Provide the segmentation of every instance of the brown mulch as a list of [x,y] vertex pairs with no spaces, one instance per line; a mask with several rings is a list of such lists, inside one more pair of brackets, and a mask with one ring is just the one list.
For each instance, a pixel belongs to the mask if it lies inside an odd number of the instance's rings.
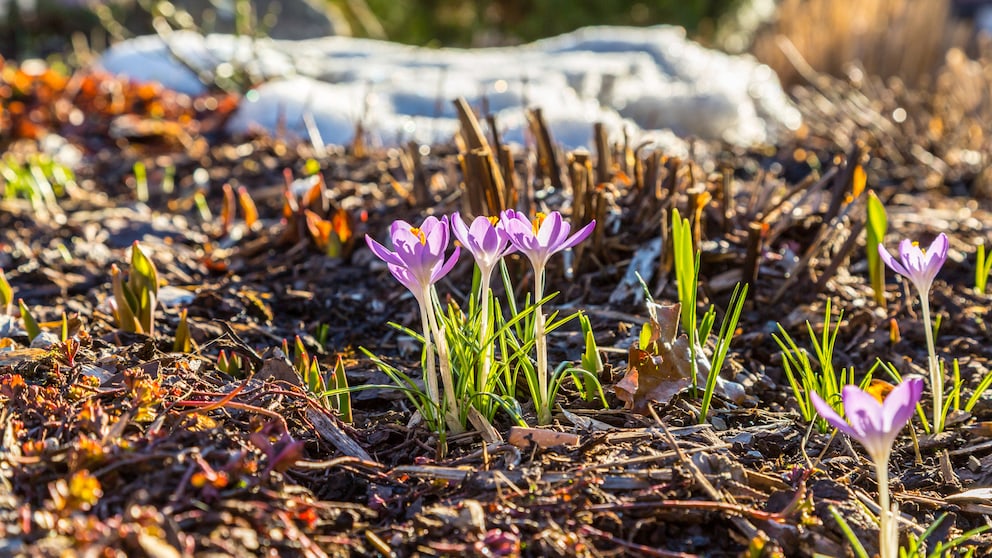
[[[558,261],[549,277],[561,305],[587,311],[604,354],[609,411],[586,403],[566,388],[553,429],[579,435],[578,445],[543,447],[484,442],[477,433],[453,436],[443,457],[432,434],[410,423],[411,404],[387,389],[355,393],[351,424],[322,406],[286,367],[280,346],[297,336],[327,371],[341,354],[351,385],[389,382],[357,348],[365,347],[416,375],[416,347],[386,322],[416,325],[416,304],[363,247],[362,234],[384,239],[390,221],[462,209],[457,148],[439,147],[422,160],[404,149],[361,153],[359,144],[318,155],[306,145],[280,138],[228,138],[219,129],[238,101],[226,94],[196,100],[83,72],[70,78],[22,71],[8,61],[1,140],[11,160],[30,161],[45,133],[57,133],[80,150],[80,161],[53,203],[10,196],[0,202],[0,267],[43,327],[56,328],[62,312],[74,317],[71,332],[79,344],[32,348],[17,319],[5,331],[0,365],[0,555],[50,556],[328,555],[630,556],[843,556],[850,552],[829,507],[837,508],[872,554],[878,537],[869,512],[877,494],[870,465],[857,445],[809,430],[795,409],[772,334],[778,321],[807,349],[805,323],[822,329],[825,301],[844,311],[834,364],[864,373],[880,358],[905,373],[922,371],[926,361],[922,327],[905,283],[889,279],[887,308],[874,304],[866,273],[862,236],[864,197],[853,175],[860,164],[889,211],[890,241],[949,233],[952,252],[932,295],[934,311],[943,317],[937,344],[946,363],[958,358],[965,400],[990,368],[989,296],[972,290],[974,245],[990,233],[989,174],[976,154],[989,152],[983,105],[962,114],[954,88],[926,93],[829,81],[796,92],[808,124],[768,149],[745,150],[698,142],[691,162],[617,145],[608,184],[589,191],[585,202],[600,215],[600,232],[582,251],[571,279]],[[685,393],[651,405],[646,415],[627,411],[610,389],[626,371],[626,353],[648,315],[636,285],[618,290],[632,261],[639,261],[672,206],[693,215],[702,239],[701,299],[724,308],[735,281],[750,279],[752,288],[724,374],[747,389],[742,405],[718,399],[708,424],[697,425],[698,402]],[[917,425],[919,460],[906,430],[889,465],[907,531],[919,534],[942,512],[948,514],[934,541],[987,523],[992,502],[952,496],[992,482],[992,399],[986,394],[970,414],[956,412],[946,433],[927,437]],[[109,264],[127,267],[126,250],[136,239],[156,263],[163,283],[178,289],[162,300],[154,337],[120,332],[109,315]],[[575,175],[564,171],[566,191],[551,190],[545,168],[529,153],[518,156],[519,181],[553,210],[570,200]],[[656,300],[676,298],[670,265],[655,258],[645,268]],[[296,210],[285,214],[287,182],[307,180],[309,158],[320,167],[314,199],[295,198]],[[258,222],[247,224],[242,206],[225,213],[224,183],[247,188],[259,211]],[[552,336],[552,361],[576,360],[583,348],[573,330]],[[326,239],[302,217],[308,207],[344,241],[333,258]],[[439,290],[461,297],[472,273],[466,257]],[[187,309],[195,351],[172,351],[181,308]],[[218,352],[241,355],[254,374],[235,377],[217,368]],[[139,202],[135,162],[147,167],[149,199]],[[992,553],[992,535],[970,540],[980,555]],[[524,285],[527,266],[515,259],[509,268]],[[910,114],[904,123],[891,120],[897,106]],[[505,437],[511,421],[499,415],[496,426]]]

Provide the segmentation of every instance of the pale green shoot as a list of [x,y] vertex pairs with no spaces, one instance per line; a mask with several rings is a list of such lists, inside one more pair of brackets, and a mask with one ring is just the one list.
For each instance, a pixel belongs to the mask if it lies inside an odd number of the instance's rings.
[[980,294],[985,293],[989,276],[992,271],[992,257],[987,257],[984,243],[978,245],[976,257],[975,279],[974,286],[976,291]]
[[[603,363],[588,316],[581,312],[578,318],[584,342],[584,349],[579,368],[598,378],[604,367]],[[594,401],[597,393],[602,394],[602,387],[598,381],[589,380],[579,374],[575,374],[576,385],[580,387],[580,394],[586,402]]]
[[[918,536],[910,530],[907,534],[908,544],[899,548],[899,558],[944,558],[952,556],[951,552],[955,550],[964,550],[954,555],[968,558],[974,556],[975,551],[974,547],[962,548],[968,541],[990,529],[990,525],[984,525],[968,531],[948,541],[937,541],[932,550],[928,551],[925,545],[927,540],[932,536],[947,516],[946,512],[940,515],[923,533]],[[851,548],[857,558],[869,558],[868,553],[847,522],[834,506],[830,505],[828,509],[840,528]]]
[[147,176],[147,170],[143,162],[139,161],[136,161],[133,166],[133,171],[135,183],[135,187],[136,199],[141,202],[147,202],[149,199],[149,186]]
[[840,513],[836,509],[833,505],[829,505],[828,509],[840,528],[845,537],[851,546],[851,549],[857,558],[869,558],[868,553],[849,525]]
[[216,365],[217,369],[235,378],[243,378],[248,371],[246,367],[244,359],[238,354],[233,352],[229,355],[225,350],[220,350]]
[[14,295],[13,290],[2,269],[0,269],[0,313],[6,314],[10,314],[14,300]]
[[23,300],[18,300],[19,309],[26,333],[27,333],[29,340],[34,340],[41,332],[39,325],[28,307]]
[[192,341],[188,319],[188,310],[184,307],[180,312],[179,322],[176,329],[175,338],[173,346],[173,352],[184,353],[189,353],[192,349]]
[[[336,410],[343,421],[348,423],[352,422],[351,402],[347,379],[341,356],[339,355],[334,369],[331,374],[325,375],[322,371],[317,358],[310,356],[301,338],[296,336],[294,344],[292,363],[295,370],[300,376],[304,388],[323,406],[328,409]],[[284,338],[282,348],[283,354],[289,357],[289,348],[288,343]]]
[[687,335],[690,352],[691,382],[693,393],[696,393],[698,380],[697,346],[699,337],[696,306],[697,298],[697,286],[699,266],[699,254],[695,252],[692,243],[691,227],[687,218],[682,218],[677,209],[672,209],[672,229],[673,251],[678,294],[680,305],[680,320]]
[[887,229],[887,216],[884,206],[877,196],[873,191],[869,191],[867,203],[866,252],[870,281],[876,302],[881,307],[885,308],[885,279],[884,275],[885,265],[878,253],[878,245],[883,242]]
[[137,241],[132,245],[130,273],[127,283],[124,283],[120,270],[115,265],[111,265],[111,280],[115,303],[114,314],[119,328],[125,331],[142,333],[150,336],[154,334],[154,313],[157,305],[158,287],[158,275],[154,264],[141,250]]

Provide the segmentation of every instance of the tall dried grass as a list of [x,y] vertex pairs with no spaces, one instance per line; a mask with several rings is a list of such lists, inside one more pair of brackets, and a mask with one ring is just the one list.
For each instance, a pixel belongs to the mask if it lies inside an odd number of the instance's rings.
[[944,55],[950,47],[966,47],[973,38],[971,24],[953,19],[949,0],[781,0],[775,19],[756,35],[752,51],[758,59],[775,69],[785,85],[803,81],[794,61],[790,61],[783,49],[797,53],[817,72],[840,76],[853,64],[862,67],[865,73],[885,78],[897,76],[910,86],[928,84],[944,60]]

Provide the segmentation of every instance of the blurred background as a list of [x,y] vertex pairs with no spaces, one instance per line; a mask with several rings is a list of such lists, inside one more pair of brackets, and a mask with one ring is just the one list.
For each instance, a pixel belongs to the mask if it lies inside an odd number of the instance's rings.
[[8,58],[42,57],[84,45],[98,51],[111,42],[131,36],[156,32],[155,22],[177,28],[243,33],[289,39],[309,38],[331,34],[383,39],[422,46],[480,47],[520,44],[591,25],[679,25],[700,43],[734,53],[749,52],[775,69],[786,85],[801,81],[804,70],[838,76],[854,70],[885,78],[896,77],[911,85],[925,84],[934,77],[950,49],[976,57],[981,48],[975,29],[992,20],[991,0],[653,0],[474,0],[111,0],[105,3],[85,0],[0,0],[0,54]]

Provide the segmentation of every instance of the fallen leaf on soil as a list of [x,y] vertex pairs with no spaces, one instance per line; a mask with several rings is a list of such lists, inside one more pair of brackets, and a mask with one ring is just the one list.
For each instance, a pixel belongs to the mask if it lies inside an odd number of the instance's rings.
[[[657,305],[657,321],[653,320],[646,326],[650,329],[650,336],[642,342],[635,343],[629,350],[628,368],[624,378],[614,386],[617,397],[626,403],[625,407],[641,413],[646,412],[650,402],[666,403],[681,391],[691,386],[691,355],[687,336],[677,333],[680,308],[679,304],[667,305]],[[743,385],[717,377],[715,393],[739,404],[745,397]],[[697,384],[704,387],[710,368],[710,364],[701,347],[697,344],[696,358],[697,366]]]

